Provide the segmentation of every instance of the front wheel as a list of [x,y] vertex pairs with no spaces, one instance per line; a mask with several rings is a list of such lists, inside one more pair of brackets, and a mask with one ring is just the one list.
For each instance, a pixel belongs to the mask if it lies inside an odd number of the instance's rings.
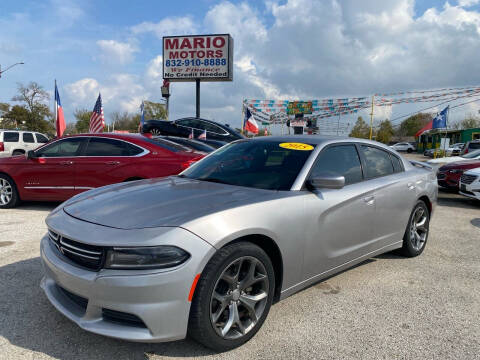
[[156,128],[152,128],[150,131],[151,135],[154,136],[160,136],[161,134],[160,130]]
[[188,332],[191,337],[204,345],[217,351],[225,351],[239,346],[245,343],[256,334],[266,319],[272,303],[275,287],[275,275],[271,261],[267,254],[259,247],[249,242],[242,242],[229,245],[221,249],[214,255],[205,268],[199,280],[191,306]]
[[410,216],[406,231],[405,232],[403,240],[403,246],[401,250],[401,254],[408,257],[414,257],[420,255],[424,249],[428,238],[429,230],[429,225],[430,215],[425,202],[419,200],[416,204]]
[[410,148],[408,148],[407,151],[407,153],[412,153],[413,150]]

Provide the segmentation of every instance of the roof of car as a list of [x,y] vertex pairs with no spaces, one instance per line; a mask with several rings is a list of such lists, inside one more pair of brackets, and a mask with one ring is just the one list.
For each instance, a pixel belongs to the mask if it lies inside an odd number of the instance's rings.
[[[311,144],[319,144],[328,142],[343,141],[341,142],[349,141],[368,142],[366,143],[381,144],[377,142],[364,139],[355,138],[343,136],[316,135],[315,135],[288,135],[284,136],[269,136],[253,138],[252,140],[257,141],[273,141],[296,142],[303,142]],[[380,145],[385,146],[384,143]]]

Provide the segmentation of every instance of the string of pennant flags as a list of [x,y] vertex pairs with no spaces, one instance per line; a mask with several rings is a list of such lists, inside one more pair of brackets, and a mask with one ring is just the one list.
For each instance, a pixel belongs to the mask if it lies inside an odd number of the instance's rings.
[[[373,105],[378,107],[399,104],[447,101],[454,101],[458,99],[471,97],[480,96],[480,87],[470,87],[447,88],[432,90],[412,91],[408,91],[385,94],[376,94],[372,96],[371,101],[369,97],[336,98],[313,100],[305,100],[301,101],[249,99],[245,99],[243,103],[244,110],[248,108],[251,113],[262,121],[268,123],[281,123],[291,118],[287,110],[290,103],[297,102],[310,103],[311,114],[305,114],[304,119],[313,120],[345,115],[354,114],[362,110],[371,108],[373,99]],[[420,96],[411,96],[411,94],[425,94]]]

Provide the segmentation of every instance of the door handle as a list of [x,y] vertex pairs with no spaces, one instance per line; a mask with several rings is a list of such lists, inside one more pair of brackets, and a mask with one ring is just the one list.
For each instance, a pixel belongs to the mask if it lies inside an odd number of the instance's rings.
[[374,205],[375,203],[375,197],[373,196],[368,196],[363,199],[366,204],[370,206]]
[[414,190],[416,186],[415,185],[415,184],[410,182],[406,184],[408,185],[407,186],[409,190]]
[[105,163],[108,165],[117,165],[121,163],[118,161],[109,161]]
[[72,161],[63,161],[61,162],[60,163],[60,164],[66,166],[72,165],[75,163]]

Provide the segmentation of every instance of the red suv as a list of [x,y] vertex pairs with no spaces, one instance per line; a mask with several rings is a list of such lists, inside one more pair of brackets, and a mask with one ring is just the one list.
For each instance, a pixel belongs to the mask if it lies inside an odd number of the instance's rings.
[[202,158],[204,154],[196,152],[191,149],[169,141],[160,139],[152,140],[140,135],[110,134],[86,134],[60,138],[24,155],[0,159],[0,208],[8,208],[16,206],[20,200],[63,201],[80,192],[109,184],[134,180],[167,176],[177,174],[194,162]]
[[443,187],[458,190],[460,178],[464,172],[470,169],[476,168],[480,167],[480,160],[469,160],[457,162],[448,163],[442,166],[438,169],[437,176],[438,184]]

